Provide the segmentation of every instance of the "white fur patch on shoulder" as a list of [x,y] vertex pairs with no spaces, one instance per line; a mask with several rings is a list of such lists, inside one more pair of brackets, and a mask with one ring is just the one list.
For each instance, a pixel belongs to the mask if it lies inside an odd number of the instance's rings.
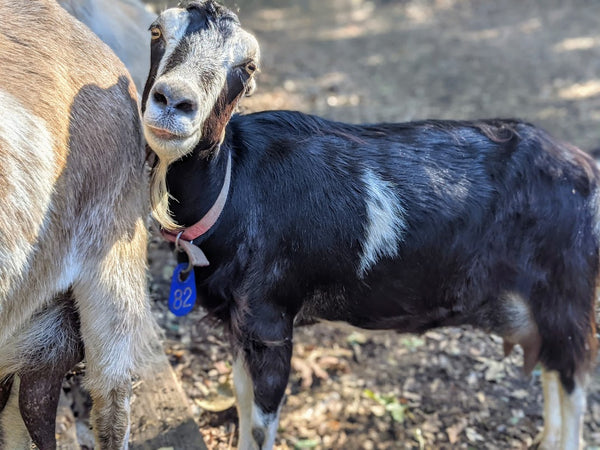
[[368,270],[383,257],[396,257],[407,226],[405,220],[405,211],[390,182],[385,181],[372,170],[366,169],[362,178],[366,191],[367,222],[365,226],[365,235],[358,273],[359,277],[363,278]]

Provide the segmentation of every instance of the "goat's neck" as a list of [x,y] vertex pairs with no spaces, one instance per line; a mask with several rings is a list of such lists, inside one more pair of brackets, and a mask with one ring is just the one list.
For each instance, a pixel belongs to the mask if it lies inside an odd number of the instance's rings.
[[218,145],[209,151],[196,149],[189,155],[171,164],[167,174],[167,185],[169,193],[174,198],[170,202],[170,209],[177,223],[183,226],[190,226],[202,218],[215,202],[223,185],[225,177],[228,155],[231,150],[227,146]]

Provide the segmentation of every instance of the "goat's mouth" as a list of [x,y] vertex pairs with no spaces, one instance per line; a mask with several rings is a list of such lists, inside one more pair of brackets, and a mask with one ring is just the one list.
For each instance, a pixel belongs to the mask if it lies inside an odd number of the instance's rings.
[[183,133],[155,124],[144,123],[143,130],[146,141],[162,161],[169,163],[181,157],[191,151],[196,145],[200,138],[199,134],[196,130],[190,133]]
[[158,138],[162,140],[172,140],[183,139],[187,137],[173,132],[167,129],[159,127],[154,126],[146,125],[148,131]]

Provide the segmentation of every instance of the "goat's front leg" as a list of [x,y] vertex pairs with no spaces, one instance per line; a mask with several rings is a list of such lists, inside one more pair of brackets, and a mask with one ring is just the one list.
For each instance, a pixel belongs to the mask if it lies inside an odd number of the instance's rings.
[[561,449],[570,450],[576,450],[583,447],[583,421],[586,408],[586,394],[585,389],[587,376],[583,376],[576,380],[572,389],[569,393],[561,382],[561,409],[562,419],[561,442]]
[[279,421],[279,415],[290,372],[292,349],[292,326],[293,318],[277,307],[261,305],[260,311],[246,315],[253,318],[238,328],[233,337],[234,360],[233,371],[239,418],[239,438],[238,449],[243,450],[267,450],[273,448]]
[[157,353],[156,345],[157,341],[155,325],[150,313],[146,283],[145,257],[146,235],[141,220],[137,232],[130,236],[123,236],[121,240],[114,243],[106,255],[95,264],[90,263],[82,272],[82,276],[72,287],[80,315],[81,333],[85,345],[86,368],[85,387],[89,390],[93,403],[91,419],[99,450],[119,450],[128,448],[131,383],[132,373],[138,369],[152,363]]

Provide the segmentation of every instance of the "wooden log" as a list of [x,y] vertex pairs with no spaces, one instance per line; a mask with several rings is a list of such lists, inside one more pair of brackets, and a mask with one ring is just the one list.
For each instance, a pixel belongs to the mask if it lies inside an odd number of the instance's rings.
[[[134,383],[131,404],[131,429],[129,446],[130,450],[155,450],[159,449],[188,450],[207,450],[198,427],[193,418],[188,399],[166,357],[163,353],[158,359],[156,366],[150,375]],[[74,382],[67,383],[70,394],[62,393],[58,408],[56,428],[57,450],[77,450],[94,447],[93,431],[89,427],[89,395],[83,391],[79,373]],[[74,415],[72,408],[78,412],[77,419]]]
[[181,387],[165,355],[160,358],[155,374],[135,383],[133,393],[131,408],[131,427],[130,450],[146,450],[167,449],[171,448],[175,450],[207,450],[198,427],[193,418],[188,399]]

